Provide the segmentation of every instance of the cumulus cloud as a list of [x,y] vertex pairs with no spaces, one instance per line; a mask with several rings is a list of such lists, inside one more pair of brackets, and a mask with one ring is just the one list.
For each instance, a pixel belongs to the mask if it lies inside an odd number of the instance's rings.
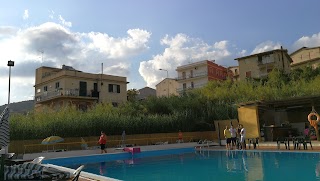
[[17,28],[10,26],[3,26],[1,27],[0,28],[0,38],[6,36],[8,36],[15,35],[18,30]]
[[253,50],[251,54],[255,54],[268,51],[276,49],[280,49],[281,48],[281,44],[279,43],[275,43],[271,41],[267,41],[265,42],[264,42],[256,46],[254,50]]
[[[60,69],[63,64],[71,66],[78,70],[93,73],[99,73],[101,70],[101,62],[105,65],[104,73],[112,75],[123,76],[128,76],[132,57],[137,56],[149,48],[148,43],[151,33],[145,30],[137,29],[128,29],[127,36],[121,37],[114,37],[105,33],[97,32],[91,32],[87,33],[81,32],[74,32],[64,23],[47,22],[39,25],[25,28],[13,27],[0,27],[0,47],[1,51],[0,58],[1,62],[0,67],[0,79],[6,82],[8,75],[8,68],[5,61],[11,60],[15,61],[15,65],[12,69],[12,77],[16,79],[23,80],[23,84],[12,84],[12,95],[17,95],[17,97],[12,97],[12,101],[17,101],[26,100],[21,95],[30,95],[34,94],[33,86],[34,82],[35,69],[41,66],[59,67]],[[0,85],[0,92],[7,92],[7,87]],[[2,96],[0,99],[0,104],[4,103],[7,96]],[[20,94],[19,90],[24,90],[26,94]],[[21,85],[23,87],[14,88]]]
[[154,87],[158,83],[164,78],[167,77],[165,73],[158,69],[164,69],[169,71],[169,77],[177,77],[175,69],[179,66],[187,64],[193,62],[204,60],[216,60],[216,63],[222,63],[222,61],[230,57],[231,54],[228,49],[228,42],[226,41],[215,42],[215,43],[211,45],[206,43],[202,40],[195,38],[190,37],[184,34],[178,34],[173,37],[167,35],[159,41],[161,44],[167,47],[162,54],[155,55],[152,59],[145,61],[140,62],[139,72],[144,79],[147,83],[147,86]]
[[320,46],[320,32],[317,34],[313,34],[313,35],[309,37],[310,36],[304,36],[299,39],[294,43],[293,47],[296,49],[298,49],[302,47],[315,47]]
[[23,19],[25,20],[29,18],[29,12],[27,8],[25,11],[24,9]]
[[102,73],[110,75],[127,76],[129,75],[129,64],[122,63],[118,63],[120,64],[113,65],[103,69],[105,71]]
[[71,22],[67,22],[61,15],[59,15],[59,19],[61,24],[67,27],[72,27],[72,23]]
[[151,35],[152,34],[147,31],[138,29],[131,29],[127,31],[128,35],[130,35],[126,38],[117,38],[111,37],[107,34],[102,33],[98,32],[92,32],[87,35],[87,38],[91,39],[93,41],[89,44],[89,48],[99,51],[101,53],[105,54],[105,56],[111,59],[118,58],[116,57],[126,58],[137,54],[137,53],[149,48],[147,45],[147,43]]

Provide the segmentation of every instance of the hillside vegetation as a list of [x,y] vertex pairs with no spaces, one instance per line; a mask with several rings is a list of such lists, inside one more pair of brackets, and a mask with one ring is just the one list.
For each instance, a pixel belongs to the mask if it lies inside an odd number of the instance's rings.
[[[185,131],[201,131],[214,130],[214,120],[237,119],[237,104],[243,102],[261,100],[278,100],[286,98],[316,95],[320,95],[320,68],[312,70],[309,66],[305,68],[293,70],[289,75],[285,75],[281,71],[275,70],[266,78],[257,80],[250,79],[238,82],[234,82],[227,80],[222,82],[212,81],[206,86],[200,89],[187,91],[181,96],[172,96],[168,98],[160,98],[152,97],[143,101],[136,101],[132,99],[119,107],[115,108],[110,105],[100,104],[85,112],[79,111],[72,107],[66,107],[56,112],[48,111],[41,113],[30,113],[27,115],[17,114],[11,115],[10,120],[11,139],[41,139],[51,135],[57,135],[64,137],[97,136],[102,129],[109,135],[120,135],[123,129],[128,134],[136,134],[159,133]],[[131,91],[131,96],[134,96]]]

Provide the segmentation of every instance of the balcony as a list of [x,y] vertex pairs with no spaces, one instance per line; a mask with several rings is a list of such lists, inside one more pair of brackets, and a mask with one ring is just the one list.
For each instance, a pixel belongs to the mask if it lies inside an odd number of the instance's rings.
[[175,90],[179,93],[181,93],[181,92],[190,90],[203,87],[207,84],[195,84],[193,87],[189,86],[185,88],[178,88]]
[[185,76],[181,76],[177,78],[177,80],[181,80],[195,78],[206,76],[208,75],[207,71],[204,72],[194,73],[192,74],[194,75],[189,74]]
[[97,91],[87,91],[90,92],[86,95],[81,95],[79,91],[79,89],[65,89],[67,90],[60,89],[55,90],[57,91],[45,92],[44,92],[40,94],[36,94],[35,98],[35,102],[41,102],[53,99],[60,98],[68,98],[72,97],[72,98],[76,97],[81,99],[82,98],[99,99],[99,92]]

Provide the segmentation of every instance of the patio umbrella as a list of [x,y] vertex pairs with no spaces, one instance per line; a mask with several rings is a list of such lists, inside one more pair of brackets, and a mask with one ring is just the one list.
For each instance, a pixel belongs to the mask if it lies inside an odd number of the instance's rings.
[[46,138],[40,143],[46,145],[58,143],[64,141],[64,139],[58,136],[51,136]]

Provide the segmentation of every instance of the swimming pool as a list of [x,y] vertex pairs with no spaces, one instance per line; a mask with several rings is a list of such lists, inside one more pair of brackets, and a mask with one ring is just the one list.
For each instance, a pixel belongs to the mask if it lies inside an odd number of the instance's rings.
[[[122,180],[137,180],[141,181],[148,180],[234,180],[290,180],[320,180],[320,154],[315,152],[311,153],[295,152],[273,152],[269,151],[265,152],[252,150],[248,151],[195,151],[192,149],[188,149],[178,150],[170,150],[175,154],[168,154],[170,151],[164,152],[158,151],[150,152],[146,155],[134,155],[134,157],[124,158],[109,158],[109,160],[102,160],[94,162],[88,161],[85,165],[84,171],[92,173]],[[63,166],[74,168],[78,167],[81,163],[75,163],[61,162]]]

